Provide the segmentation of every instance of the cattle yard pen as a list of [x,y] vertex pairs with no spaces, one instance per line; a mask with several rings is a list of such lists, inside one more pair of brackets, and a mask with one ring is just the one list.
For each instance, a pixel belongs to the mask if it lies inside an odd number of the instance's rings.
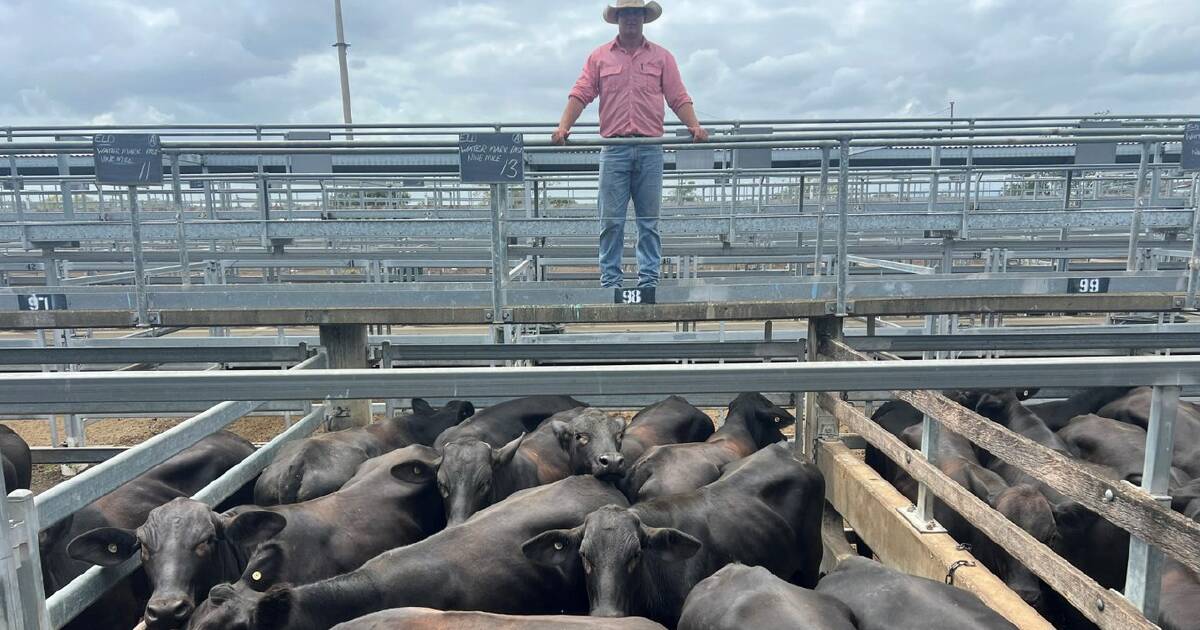
[[[1175,400],[1200,393],[1200,357],[1179,355],[1200,347],[1200,327],[1190,321],[1200,274],[1196,177],[1176,169],[1184,116],[1098,117],[1081,127],[1076,118],[717,122],[719,132],[703,150],[674,140],[580,138],[564,149],[527,137],[526,185],[488,189],[455,182],[453,134],[474,129],[546,134],[545,124],[379,125],[333,126],[311,126],[331,140],[285,140],[281,135],[304,125],[146,127],[162,134],[168,184],[138,192],[139,200],[97,185],[86,170],[95,128],[11,128],[0,148],[9,166],[0,195],[0,329],[14,330],[0,344],[0,417],[66,416],[67,448],[34,449],[38,463],[101,462],[37,497],[18,489],[0,505],[0,561],[5,619],[12,628],[59,628],[139,564],[136,555],[119,568],[92,570],[48,598],[42,588],[37,533],[205,436],[256,410],[301,418],[196,497],[214,506],[259,472],[282,443],[347,418],[358,424],[413,397],[490,401],[530,394],[569,394],[605,407],[634,407],[674,393],[700,406],[720,406],[750,388],[797,407],[797,453],[822,467],[833,507],[886,565],[967,588],[1021,628],[1050,626],[931,521],[934,496],[956,510],[1102,628],[1152,627],[1164,556],[1200,571],[1200,526],[1162,505],[1172,449]],[[1085,386],[1154,386],[1143,488],[1106,479],[937,395],[932,390],[1039,386],[1048,398]],[[941,473],[933,460],[940,426],[955,432],[1131,533],[1126,594],[1106,590]],[[671,151],[663,206],[664,274],[655,305],[613,304],[612,290],[595,289],[594,155],[601,145],[657,142]],[[130,449],[88,448],[84,417],[186,416],[178,426]],[[893,394],[926,413],[921,453],[906,447],[847,401],[877,401]],[[850,451],[871,443],[921,484],[914,507]],[[1003,318],[1032,314],[1073,315],[1070,326],[1013,326]],[[25,308],[17,298],[60,295],[67,308]],[[1068,161],[1076,146],[1112,151],[1095,164]],[[312,172],[298,168],[306,160],[328,160]],[[118,338],[94,329],[139,329]]]

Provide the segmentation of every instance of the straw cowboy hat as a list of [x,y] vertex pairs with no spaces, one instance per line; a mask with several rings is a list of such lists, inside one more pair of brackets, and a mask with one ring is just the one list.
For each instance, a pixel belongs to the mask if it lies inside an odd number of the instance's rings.
[[611,24],[618,24],[617,14],[620,9],[629,8],[634,8],[645,9],[646,16],[644,21],[647,23],[653,22],[661,16],[663,10],[660,4],[652,0],[648,2],[641,0],[617,0],[615,6],[608,6],[604,12],[604,17],[605,21]]

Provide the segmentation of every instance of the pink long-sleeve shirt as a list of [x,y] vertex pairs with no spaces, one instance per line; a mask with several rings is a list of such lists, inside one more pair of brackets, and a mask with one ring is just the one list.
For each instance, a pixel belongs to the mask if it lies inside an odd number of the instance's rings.
[[589,56],[579,77],[569,95],[586,105],[599,97],[600,134],[604,137],[632,135],[659,137],[664,134],[664,99],[674,112],[682,106],[693,102],[686,90],[674,57],[664,48],[644,39],[643,44],[631,53],[625,51],[615,39],[594,50]]

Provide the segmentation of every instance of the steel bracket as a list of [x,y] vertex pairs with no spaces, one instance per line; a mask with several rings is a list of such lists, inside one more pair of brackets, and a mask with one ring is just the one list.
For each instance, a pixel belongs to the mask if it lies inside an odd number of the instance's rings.
[[921,518],[917,510],[915,505],[911,505],[906,508],[895,508],[919,534],[945,534],[949,532],[939,523],[935,520],[926,521]]

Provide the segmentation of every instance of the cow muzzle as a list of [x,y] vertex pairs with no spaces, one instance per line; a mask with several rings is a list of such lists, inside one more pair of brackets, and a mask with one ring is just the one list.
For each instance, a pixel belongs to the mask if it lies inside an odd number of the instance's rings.
[[625,470],[625,458],[618,452],[600,454],[596,459],[593,466],[593,474],[598,477],[609,476],[619,476],[624,474]]
[[166,597],[151,599],[146,606],[145,615],[146,627],[155,630],[162,630],[174,628],[182,628],[189,618],[194,610],[194,604],[186,598],[180,597]]

